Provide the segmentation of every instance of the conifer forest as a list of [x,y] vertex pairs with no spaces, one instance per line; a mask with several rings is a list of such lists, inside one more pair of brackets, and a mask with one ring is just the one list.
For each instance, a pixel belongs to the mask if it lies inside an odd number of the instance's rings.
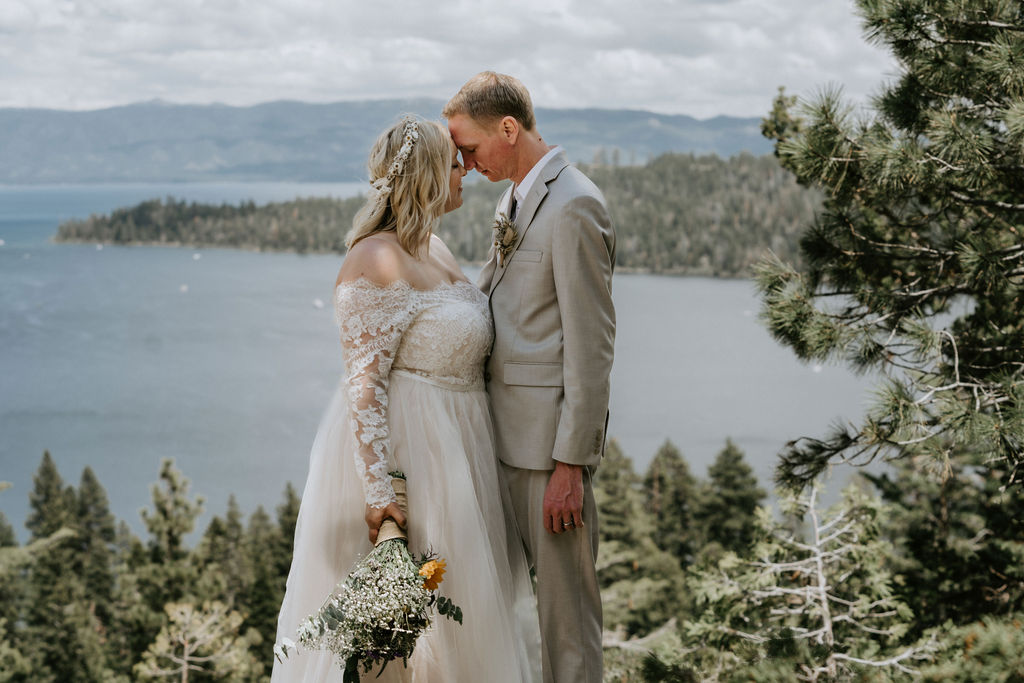
[[[617,267],[655,273],[732,277],[749,275],[753,265],[766,248],[793,259],[801,227],[811,221],[820,203],[820,193],[802,186],[771,157],[756,157],[744,154],[727,159],[668,153],[642,166],[618,166],[600,157],[583,168],[605,193],[617,233]],[[268,251],[343,252],[347,229],[365,198],[309,198],[260,206],[251,202],[220,206],[191,203],[169,197],[60,225],[59,241],[244,248]],[[463,207],[444,216],[438,233],[461,262],[484,262],[491,244],[495,204],[505,185],[481,181],[466,184]]]
[[[666,441],[641,473],[613,439],[594,480],[602,528],[598,572],[603,589],[605,681],[1024,681],[1024,5],[1018,0],[856,0],[867,39],[891,51],[899,66],[865,110],[852,107],[837,87],[801,100],[781,90],[763,120],[763,133],[776,144],[774,158],[669,155],[633,168],[596,158],[586,169],[606,194],[618,232],[620,267],[664,273],[754,277],[761,297],[763,322],[775,339],[803,360],[838,362],[878,378],[873,403],[856,422],[795,435],[779,455],[774,496],[760,486],[740,449],[723,435],[722,449],[706,473],[692,472],[683,453]],[[204,502],[190,493],[188,478],[167,460],[155,474],[151,506],[142,514],[143,537],[109,514],[105,489],[90,470],[62,474],[44,453],[28,499],[30,540],[21,545],[7,521],[0,519],[0,681],[267,681],[300,497],[289,484],[275,510],[241,511],[233,501],[187,544]],[[306,200],[263,207],[208,207],[161,200],[61,227],[61,239],[341,251],[344,230],[361,200]],[[445,220],[441,233],[460,259],[480,261],[488,245],[496,186],[467,186],[466,206]],[[821,503],[823,478],[833,472],[852,481],[831,505]]]

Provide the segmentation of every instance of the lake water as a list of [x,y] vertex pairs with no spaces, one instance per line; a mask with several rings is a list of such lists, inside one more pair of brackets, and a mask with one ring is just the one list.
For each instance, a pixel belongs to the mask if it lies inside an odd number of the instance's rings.
[[[0,508],[23,538],[32,478],[45,448],[50,451],[66,481],[76,484],[85,465],[91,466],[108,491],[113,512],[141,533],[140,509],[149,506],[161,458],[171,457],[207,502],[205,516],[222,513],[232,492],[244,511],[279,505],[286,480],[304,486],[309,445],[342,369],[330,301],[340,257],[333,255],[266,254],[238,251],[50,244],[59,222],[167,195],[198,201],[270,201],[317,195],[350,196],[362,189],[358,184],[225,183],[221,184],[0,187],[0,478],[14,486],[0,495]],[[792,437],[822,434],[831,421],[861,417],[869,384],[840,367],[803,365],[771,339],[756,317],[759,304],[749,281],[619,274],[614,278],[618,325],[609,431],[642,471],[664,439],[672,439],[700,477],[729,436],[739,445],[768,489],[777,452]]]

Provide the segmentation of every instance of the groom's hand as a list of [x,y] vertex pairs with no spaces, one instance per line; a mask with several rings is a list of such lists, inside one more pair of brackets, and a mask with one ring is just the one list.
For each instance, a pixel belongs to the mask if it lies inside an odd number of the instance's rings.
[[583,497],[582,466],[558,462],[547,484],[543,504],[543,519],[545,529],[551,533],[558,534],[583,526],[582,513]]
[[392,502],[386,508],[374,508],[368,505],[366,507],[365,518],[369,531],[369,539],[371,543],[376,543],[380,527],[386,517],[394,520],[400,528],[405,529],[407,522],[406,517],[396,502]]

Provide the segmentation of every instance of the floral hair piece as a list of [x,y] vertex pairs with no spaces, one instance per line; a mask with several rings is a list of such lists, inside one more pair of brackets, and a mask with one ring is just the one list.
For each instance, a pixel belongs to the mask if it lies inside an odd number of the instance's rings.
[[392,191],[392,183],[401,173],[412,151],[414,145],[419,138],[418,122],[412,117],[404,117],[403,143],[384,176],[373,180],[371,184],[372,189],[375,194],[375,202],[378,206],[384,203]]

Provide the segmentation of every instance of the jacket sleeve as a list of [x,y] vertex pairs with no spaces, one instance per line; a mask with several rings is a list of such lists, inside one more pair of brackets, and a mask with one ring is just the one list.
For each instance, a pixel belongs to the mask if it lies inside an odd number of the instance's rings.
[[555,222],[551,246],[553,275],[562,328],[564,397],[552,455],[554,460],[579,465],[598,465],[603,454],[610,392],[610,373],[614,354],[615,314],[612,298],[611,282],[615,255],[615,237],[608,212],[600,196],[585,194],[573,198],[562,208]]

